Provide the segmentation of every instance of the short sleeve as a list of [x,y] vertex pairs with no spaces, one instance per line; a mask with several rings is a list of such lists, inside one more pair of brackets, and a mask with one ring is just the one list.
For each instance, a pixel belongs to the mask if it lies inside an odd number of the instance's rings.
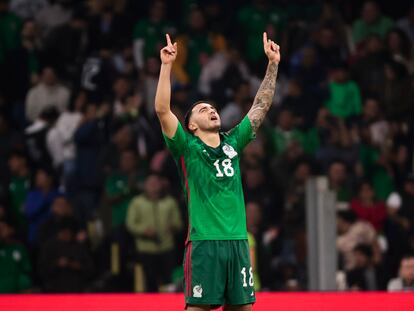
[[177,128],[176,132],[172,138],[167,137],[163,132],[163,134],[164,140],[168,149],[169,149],[173,156],[174,157],[178,157],[184,154],[188,145],[187,143],[188,141],[188,136],[186,135],[189,135],[183,128],[180,122],[178,122]]
[[251,126],[251,123],[247,115],[246,115],[238,125],[236,126],[229,132],[229,136],[231,136],[235,138],[237,142],[237,145],[238,151],[242,151],[248,143],[250,143],[256,136]]

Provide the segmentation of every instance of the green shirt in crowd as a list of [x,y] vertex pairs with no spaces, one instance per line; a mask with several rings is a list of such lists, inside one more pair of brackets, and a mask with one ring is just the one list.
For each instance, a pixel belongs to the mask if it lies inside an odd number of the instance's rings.
[[369,145],[365,144],[360,144],[359,157],[364,170],[366,176],[371,180],[374,190],[376,197],[381,200],[385,201],[388,197],[391,192],[395,189],[395,186],[392,178],[385,168],[377,163],[381,153],[379,149],[374,146]]
[[9,187],[9,191],[11,202],[11,212],[14,219],[16,221],[19,228],[20,229],[24,228],[26,224],[26,220],[23,209],[27,194],[30,189],[30,176],[17,177],[19,176],[13,176],[10,182]]
[[30,289],[32,283],[30,275],[31,271],[31,266],[28,254],[24,247],[18,244],[0,244],[0,293],[18,293]]
[[[276,31],[276,35],[280,37],[285,21],[285,15],[283,11],[272,8],[268,10],[260,10],[252,6],[247,6],[240,9],[237,17],[242,30],[244,30],[245,44],[245,56],[249,61],[256,62],[262,59],[263,55],[263,41],[257,38],[261,38],[264,30],[266,30],[268,25],[273,25]],[[277,41],[281,38],[273,38]]]
[[291,143],[295,142],[299,143],[299,145],[303,147],[305,143],[305,139],[306,137],[303,132],[297,129],[293,129],[289,131],[287,131],[283,130],[278,127],[273,130],[271,134],[272,148],[276,155],[279,155],[285,152],[287,148]]
[[366,22],[361,19],[356,20],[353,24],[352,29],[352,34],[354,42],[358,44],[364,40],[368,37],[373,34],[378,35],[382,38],[384,38],[388,32],[393,26],[393,21],[389,18],[384,16],[380,16],[375,22],[371,24],[367,24]]
[[16,49],[20,44],[20,38],[22,23],[19,17],[12,13],[2,13],[0,16],[0,64],[4,62],[6,53],[11,50]]
[[357,85],[354,81],[350,80],[343,83],[331,82],[329,83],[330,97],[325,103],[325,105],[332,115],[339,117],[347,118],[347,117],[360,114],[362,109],[361,98],[360,92]]
[[151,56],[158,55],[160,48],[164,47],[165,35],[166,33],[170,33],[172,28],[170,24],[164,21],[158,22],[160,23],[155,23],[147,19],[144,19],[139,21],[135,24],[133,32],[133,36],[134,40],[141,39],[144,41],[143,54],[144,60]]
[[[122,196],[118,203],[111,204],[111,222],[113,229],[119,226],[125,224],[127,212],[128,207],[135,193],[131,192],[129,184],[129,179],[127,175],[120,173],[113,173],[107,178],[105,186],[106,193],[109,198],[114,197]],[[136,178],[136,184],[142,183],[144,179],[138,176]]]

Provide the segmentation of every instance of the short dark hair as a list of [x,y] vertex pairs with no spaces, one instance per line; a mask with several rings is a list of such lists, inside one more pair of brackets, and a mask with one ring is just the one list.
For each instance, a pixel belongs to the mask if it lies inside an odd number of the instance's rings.
[[184,121],[185,128],[188,132],[192,134],[193,133],[189,128],[189,121],[192,114],[192,111],[194,107],[200,104],[204,103],[208,104],[212,106],[216,109],[215,105],[213,105],[210,101],[206,100],[199,100],[192,104],[185,114]]
[[410,251],[410,252],[404,254],[402,258],[401,257],[401,261],[409,259],[413,259],[414,257],[414,252]]

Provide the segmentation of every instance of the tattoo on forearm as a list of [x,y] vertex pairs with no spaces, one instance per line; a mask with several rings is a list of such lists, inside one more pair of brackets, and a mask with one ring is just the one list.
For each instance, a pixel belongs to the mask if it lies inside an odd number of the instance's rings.
[[277,73],[278,71],[278,64],[270,63],[267,68],[266,74],[256,95],[252,107],[248,113],[248,117],[251,123],[252,128],[255,133],[262,123],[264,119],[267,112],[271,106],[275,90]]

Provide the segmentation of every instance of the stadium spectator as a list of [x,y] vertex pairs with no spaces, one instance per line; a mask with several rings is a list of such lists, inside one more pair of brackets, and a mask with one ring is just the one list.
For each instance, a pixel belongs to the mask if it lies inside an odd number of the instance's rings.
[[403,65],[408,72],[413,73],[412,55],[413,57],[411,45],[407,36],[401,29],[397,28],[392,28],[388,33],[385,41],[386,43],[386,47],[392,57],[392,60]]
[[379,36],[372,34],[367,38],[360,56],[356,60],[351,67],[351,77],[358,85],[361,91],[362,97],[376,95],[380,94],[382,84],[384,80],[384,63],[389,60],[389,55],[385,52],[384,43]]
[[329,186],[331,190],[335,191],[337,200],[338,202],[349,203],[352,198],[352,193],[353,195],[352,189],[349,178],[349,174],[347,174],[347,170],[346,166],[343,162],[339,161],[335,161],[330,164],[327,174],[328,178]]
[[375,230],[369,223],[362,221],[358,221],[355,214],[350,211],[341,211],[337,213],[337,222],[338,236],[336,242],[337,248],[341,257],[340,258],[343,264],[344,269],[348,271],[355,268],[356,262],[355,254],[353,251],[358,244],[366,244],[372,247],[376,244],[376,238],[377,238]]
[[27,158],[24,153],[19,152],[15,152],[10,155],[8,162],[10,177],[8,185],[8,194],[10,207],[9,214],[18,231],[17,233],[25,232],[27,229],[27,222],[24,213],[24,204],[29,191],[31,188],[31,173]]
[[79,293],[85,291],[93,271],[93,262],[89,251],[85,244],[76,240],[76,225],[71,219],[63,218],[57,225],[55,234],[41,248],[39,252],[38,267],[39,274],[44,290],[53,293]]
[[0,219],[0,293],[21,293],[30,291],[32,284],[32,267],[29,255],[24,245],[15,240],[14,237],[16,232],[12,226],[3,219]]
[[61,225],[62,219],[67,219],[73,223],[74,227],[73,227],[77,242],[85,242],[86,238],[87,238],[86,231],[82,228],[82,224],[78,222],[74,216],[74,212],[72,207],[70,203],[66,197],[62,195],[58,195],[53,201],[51,206],[51,210],[50,217],[47,219],[39,226],[37,234],[37,245],[40,246],[45,245],[51,238],[55,237],[60,228],[59,226]]
[[[76,85],[78,81],[72,81],[79,76],[81,62],[87,53],[89,45],[87,30],[87,23],[84,14],[81,10],[75,10],[72,15],[68,12],[61,12],[65,20],[68,13],[71,16],[69,21],[65,23],[52,28],[44,40],[44,49],[45,53],[44,57],[47,59],[48,63],[55,67],[57,71],[64,81],[68,81]],[[56,13],[53,11],[48,13],[51,16]]]
[[346,273],[347,288],[353,291],[375,291],[384,290],[385,288],[383,271],[378,267],[374,260],[373,250],[371,245],[359,244],[353,249],[355,260],[355,267],[351,270]]
[[295,167],[293,171],[293,175],[289,181],[289,185],[287,185],[285,205],[284,208],[284,217],[283,222],[286,226],[286,229],[291,231],[302,230],[305,226],[306,219],[305,208],[305,200],[306,182],[312,177],[313,169],[310,163],[305,160],[298,162]]
[[47,107],[41,111],[39,117],[36,118],[34,122],[25,129],[25,144],[26,148],[31,164],[34,166],[52,165],[52,159],[48,149],[48,134],[50,130],[54,125],[59,115],[59,113],[55,107]]
[[173,73],[179,83],[184,84],[190,83],[196,85],[197,85],[201,70],[207,63],[215,48],[214,40],[220,40],[206,28],[206,22],[204,14],[202,10],[194,6],[189,13],[185,27],[185,32],[179,35],[176,40],[180,52],[174,64]]
[[58,27],[69,22],[71,18],[72,14],[72,9],[70,1],[66,0],[62,0],[58,1],[54,1],[49,4],[36,12],[35,17],[35,22],[39,25],[42,39],[47,38],[51,30],[53,30]]
[[294,116],[292,112],[287,108],[283,108],[278,112],[277,119],[277,124],[270,134],[271,135],[270,139],[273,146],[272,150],[277,156],[282,154],[286,152],[286,151],[292,143],[298,143],[303,149],[304,141],[304,136],[302,132],[296,128]]
[[262,0],[255,0],[245,6],[239,8],[237,12],[237,22],[243,34],[243,40],[239,37],[246,59],[249,63],[251,69],[255,74],[260,73],[264,66],[265,65],[261,62],[262,58],[261,49],[262,51],[261,42],[256,38],[261,37],[262,31],[267,31],[269,38],[270,38],[278,42],[282,39],[283,29],[286,22],[286,15],[284,11],[271,5],[270,1]]
[[286,94],[282,101],[281,105],[282,109],[287,109],[292,111],[294,115],[297,120],[297,124],[301,129],[306,130],[314,126],[318,111],[321,105],[320,101],[311,96],[310,97],[308,93],[304,93],[303,88],[301,84],[298,80],[294,79],[290,79],[287,84],[286,89]]
[[171,273],[175,263],[172,256],[174,251],[174,234],[182,229],[182,221],[176,200],[170,196],[165,194],[165,180],[160,176],[156,174],[150,173],[145,182],[144,189],[144,193],[134,198],[130,204],[127,212],[126,225],[128,230],[134,237],[139,260],[142,264],[144,269],[146,291],[151,292],[158,292],[160,286],[168,284],[171,280]]
[[332,69],[331,76],[331,80],[329,83],[330,98],[325,102],[325,105],[333,116],[345,118],[352,116],[359,115],[362,109],[361,102],[361,97],[359,89],[357,84],[353,81],[349,79],[347,68],[344,64],[338,64]]
[[100,179],[102,178],[98,160],[101,155],[100,153],[105,142],[105,136],[107,128],[107,122],[106,118],[110,108],[106,104],[98,108],[96,104],[90,103],[83,108],[83,115],[79,126],[74,133],[74,139],[76,151],[75,164],[76,193],[74,198],[75,213],[81,221],[89,220],[95,215],[102,185]]
[[73,181],[75,166],[75,158],[76,152],[74,140],[74,133],[80,124],[82,117],[82,111],[87,103],[86,92],[82,91],[77,94],[74,94],[71,102],[67,110],[61,113],[53,127],[48,131],[46,139],[48,151],[52,158],[55,169],[62,172],[62,184],[66,192],[71,195],[73,194],[74,181]]
[[63,85],[59,82],[54,68],[50,67],[46,67],[42,69],[40,83],[29,90],[26,100],[26,116],[29,122],[34,122],[38,118],[43,110],[47,108],[53,107],[59,111],[60,113],[66,110],[69,103],[70,92],[68,88]]
[[134,196],[142,190],[143,186],[144,178],[142,170],[139,171],[137,155],[132,149],[122,150],[120,154],[118,168],[109,174],[106,180],[105,187],[105,201],[111,212],[111,225],[112,229],[116,229],[120,226],[125,226],[127,211],[129,205]]
[[4,82],[4,93],[8,101],[12,102],[12,107],[13,121],[17,123],[18,126],[22,128],[26,125],[25,110],[25,102],[28,91],[34,85],[38,83],[39,79],[41,52],[41,44],[37,26],[33,20],[26,20],[23,24],[20,43],[17,47],[10,51],[6,55],[5,73],[7,77]]
[[[130,125],[125,122],[120,121],[113,124],[111,141],[104,148],[100,153],[101,157],[103,173],[105,177],[114,171],[119,168],[120,158],[122,152],[132,148],[133,144],[133,133]],[[130,111],[124,113],[125,116]],[[128,99],[125,100],[128,101]]]
[[155,96],[159,73],[160,67],[160,63],[159,58],[154,57],[150,57],[146,60],[144,69],[143,80],[144,87],[143,92],[144,102],[146,115],[149,119],[153,119],[155,116],[155,111],[153,103]]
[[378,35],[382,38],[384,38],[393,25],[393,21],[389,17],[382,15],[379,7],[376,1],[366,1],[362,8],[361,17],[354,22],[352,26],[352,36],[355,43],[358,44],[362,43],[368,36],[374,34]]
[[327,73],[324,69],[319,61],[316,49],[312,46],[305,45],[305,46],[296,51],[292,56],[290,60],[290,77],[299,81],[299,82],[306,97],[321,101],[325,99],[327,95],[326,84]]
[[131,86],[131,81],[126,76],[122,75],[115,79],[113,84],[112,87],[113,93],[113,97],[111,103],[112,108],[113,106],[113,113],[115,117],[117,117],[125,113],[126,100],[128,95],[131,91],[132,85]]
[[[338,64],[342,63],[344,61],[347,54],[346,43],[340,41],[341,36],[344,40],[344,29],[342,29],[343,25],[337,25],[337,29],[330,25],[337,23],[342,23],[339,21],[330,21],[329,23],[323,24],[316,35],[315,47],[318,57],[318,59],[321,63],[324,69],[328,71]],[[324,6],[329,5],[325,3]]]
[[166,20],[166,2],[158,0],[150,4],[148,19],[142,19],[135,24],[133,33],[134,43],[134,58],[136,67],[141,70],[143,69],[147,59],[154,55],[158,55],[159,51],[162,46],[162,41],[166,33],[173,34],[175,33],[174,26]]
[[21,19],[12,12],[10,10],[9,4],[10,0],[0,0],[0,42],[2,43],[0,47],[0,65],[3,65],[5,61],[5,57],[6,53],[17,48],[20,42],[20,35],[22,24]]
[[389,281],[387,288],[389,292],[402,291],[414,291],[414,255],[406,255],[402,258],[398,275],[398,278],[395,278]]
[[408,120],[410,115],[413,111],[410,99],[406,94],[410,94],[410,89],[407,69],[399,62],[389,62],[384,65],[384,79],[381,91],[379,94],[383,100],[383,105],[382,107],[387,118],[391,120]]
[[5,113],[0,112],[0,170],[5,173],[0,175],[0,199],[4,198],[8,192],[8,186],[4,186],[7,182],[8,168],[8,157],[12,154],[14,150],[22,150],[24,145],[23,136],[21,132],[14,129],[11,123],[7,117]]
[[386,215],[386,208],[384,202],[376,200],[374,190],[370,182],[366,181],[362,181],[358,188],[358,196],[352,199],[350,206],[359,219],[370,223],[377,231],[377,232],[381,232],[383,228]]
[[33,247],[37,237],[36,235],[40,224],[49,218],[51,210],[50,211],[52,203],[59,193],[55,186],[55,182],[53,172],[48,168],[38,168],[35,174],[35,178],[33,187],[27,195],[24,205],[24,213],[28,222],[28,241]]

